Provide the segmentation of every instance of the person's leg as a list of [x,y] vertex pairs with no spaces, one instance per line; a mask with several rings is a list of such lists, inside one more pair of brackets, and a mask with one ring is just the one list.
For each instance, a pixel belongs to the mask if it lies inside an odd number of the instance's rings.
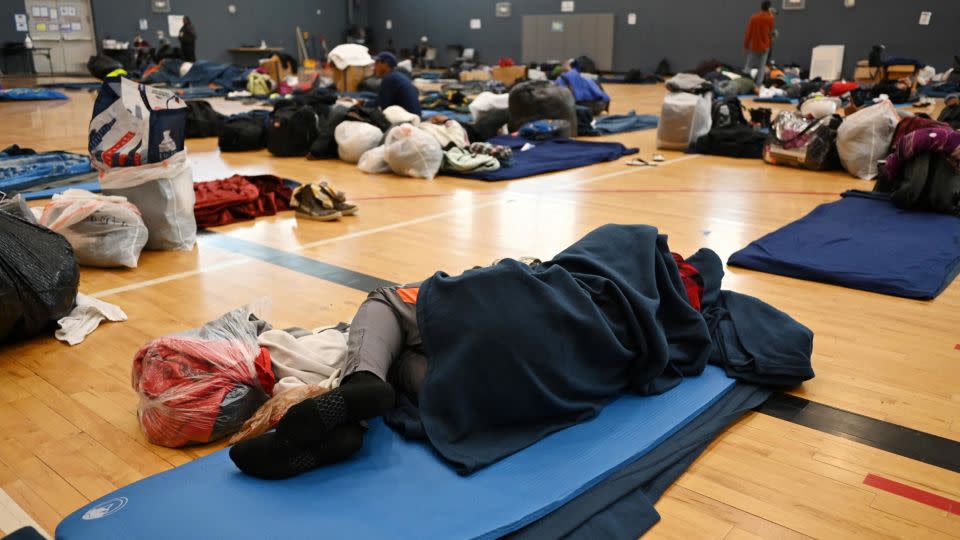
[[751,50],[747,50],[744,68],[743,73],[749,76],[751,69],[755,68],[756,60],[756,55],[758,54]]
[[270,479],[288,478],[321,466],[341,461],[350,457],[361,448],[363,429],[358,422],[385,414],[395,404],[395,393],[391,385],[385,382],[394,360],[403,352],[404,333],[397,315],[383,296],[383,291],[376,291],[362,304],[352,323],[348,343],[346,375],[339,387],[315,398],[310,398],[290,408],[277,425],[277,430],[239,443],[230,449],[230,456],[239,469],[250,475]]
[[758,57],[758,70],[755,78],[755,82],[758,87],[762,87],[763,83],[765,79],[766,69],[766,65],[769,53],[769,49],[760,53],[757,53]]
[[345,375],[340,387],[320,396],[308,399],[290,408],[277,425],[277,430],[279,434],[301,444],[310,444],[323,440],[329,432],[339,425],[381,416],[395,404],[395,394],[393,388],[386,382],[391,366],[404,350],[404,332],[396,312],[384,297],[385,291],[376,291],[362,304],[352,322],[349,334]]

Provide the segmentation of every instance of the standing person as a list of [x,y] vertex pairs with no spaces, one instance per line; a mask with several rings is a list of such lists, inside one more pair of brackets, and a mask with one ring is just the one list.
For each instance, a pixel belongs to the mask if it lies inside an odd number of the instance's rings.
[[196,41],[197,37],[196,30],[189,17],[183,17],[183,24],[179,33],[179,37],[182,59],[185,61],[196,62]]
[[421,110],[419,99],[419,94],[409,77],[402,73],[396,71],[397,61],[396,56],[389,52],[381,52],[375,57],[374,72],[377,77],[381,78],[381,82],[378,97],[378,105],[383,109],[393,105],[400,106],[408,112],[420,116]]
[[774,31],[774,16],[771,9],[771,1],[762,2],[760,11],[751,16],[748,23],[744,39],[744,47],[746,55],[745,73],[749,74],[751,69],[757,68],[755,80],[758,86],[762,85],[764,78],[766,65],[772,43],[772,38]]

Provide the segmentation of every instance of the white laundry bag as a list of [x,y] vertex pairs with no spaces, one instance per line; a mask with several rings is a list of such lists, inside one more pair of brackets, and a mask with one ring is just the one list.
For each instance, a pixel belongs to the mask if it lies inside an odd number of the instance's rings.
[[879,103],[862,109],[847,117],[839,127],[837,137],[837,148],[842,165],[853,176],[867,180],[875,178],[878,174],[878,161],[888,155],[894,134],[900,118],[894,105],[888,100],[884,100]]
[[382,131],[374,125],[363,122],[351,121],[343,121],[335,128],[334,136],[338,146],[338,155],[341,160],[352,163],[357,163],[362,155],[367,151],[379,146],[383,138]]
[[701,95],[683,92],[670,92],[664,98],[657,132],[656,143],[657,148],[671,150],[685,150],[691,142],[708,133],[712,126],[711,110],[712,100],[712,94],[708,93]]
[[443,152],[439,142],[432,135],[421,129],[409,124],[405,124],[393,128],[387,134],[385,144],[385,160],[393,172],[400,175],[430,179],[434,178],[440,168],[443,158]]
[[140,254],[147,241],[148,232],[138,209],[123,197],[97,195],[84,190],[70,189],[61,194],[54,195],[53,199],[44,207],[39,219],[40,224],[64,236],[73,248],[79,265],[110,268],[123,266],[136,269]]
[[100,174],[100,182],[104,195],[117,195],[125,197],[138,208],[149,233],[145,249],[158,250],[191,250],[196,241],[197,228],[194,213],[195,198],[192,171],[185,152],[180,152],[173,157],[160,163],[134,167],[121,167],[104,170]]
[[385,159],[385,146],[382,145],[365,152],[361,157],[358,163],[358,167],[362,172],[376,174],[390,172],[390,168]]

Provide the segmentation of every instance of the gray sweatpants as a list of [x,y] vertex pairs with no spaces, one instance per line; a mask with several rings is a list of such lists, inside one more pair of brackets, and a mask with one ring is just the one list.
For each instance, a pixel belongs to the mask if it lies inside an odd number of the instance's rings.
[[759,52],[748,50],[747,54],[744,72],[749,75],[751,69],[757,68],[757,73],[754,79],[758,87],[762,85],[765,77],[766,63],[769,52],[769,50]]
[[426,372],[427,362],[416,318],[416,294],[419,284],[399,287],[383,287],[372,292],[360,307],[351,324],[348,340],[348,347],[344,378],[355,372],[368,371],[394,386],[396,391],[404,393],[415,402]]

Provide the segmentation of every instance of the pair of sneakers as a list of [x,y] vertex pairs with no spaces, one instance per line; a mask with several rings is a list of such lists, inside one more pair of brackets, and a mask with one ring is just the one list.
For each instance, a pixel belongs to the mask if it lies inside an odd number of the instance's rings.
[[332,184],[326,181],[317,183],[300,186],[294,190],[290,205],[296,210],[296,217],[321,221],[330,221],[337,220],[344,216],[354,216],[358,211],[357,205],[348,202],[345,193],[336,189]]

